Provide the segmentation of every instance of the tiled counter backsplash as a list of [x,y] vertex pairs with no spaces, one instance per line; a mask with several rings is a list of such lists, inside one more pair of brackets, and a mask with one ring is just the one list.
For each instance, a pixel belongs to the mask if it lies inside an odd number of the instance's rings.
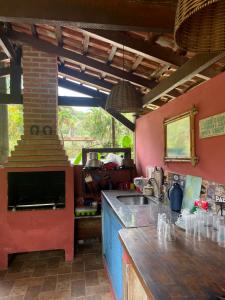
[[[208,201],[211,209],[214,210],[218,210],[221,208],[220,207],[216,205],[216,200],[218,197],[223,199],[224,198],[225,200],[225,184],[215,183],[217,182],[210,181],[203,179],[202,180],[201,193],[200,198]],[[185,187],[186,175],[183,175],[169,172],[165,172],[165,175],[167,179],[169,186],[171,186],[174,182],[178,182],[183,190],[184,190]],[[224,205],[225,207],[225,202]]]

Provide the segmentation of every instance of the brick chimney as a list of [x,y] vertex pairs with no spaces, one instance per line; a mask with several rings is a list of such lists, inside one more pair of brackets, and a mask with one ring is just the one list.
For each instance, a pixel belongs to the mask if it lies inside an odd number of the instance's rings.
[[5,165],[7,167],[35,167],[58,166],[65,166],[69,165],[68,157],[66,156],[65,151],[57,133],[58,91],[58,78],[57,57],[54,55],[39,51],[29,46],[23,45],[23,82],[24,86],[23,101],[24,125],[24,133]]

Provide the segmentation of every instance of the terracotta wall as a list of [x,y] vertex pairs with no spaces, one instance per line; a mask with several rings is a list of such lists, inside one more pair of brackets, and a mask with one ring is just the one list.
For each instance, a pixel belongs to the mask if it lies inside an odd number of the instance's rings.
[[[199,120],[218,113],[225,112],[225,73],[223,73],[203,84],[189,92],[177,98],[161,108],[142,117],[137,120],[136,135],[136,157],[137,169],[139,174],[145,175],[147,164],[152,166],[156,165],[161,166],[170,171],[182,174],[189,174],[202,177],[206,179],[213,180],[219,183],[225,183],[225,169],[224,165],[225,151],[225,135],[199,140]],[[163,122],[164,118],[170,118],[184,112],[189,110],[194,105],[200,110],[196,117],[195,130],[196,152],[200,159],[199,163],[194,167],[189,163],[169,163],[165,164],[163,160],[164,143]]]

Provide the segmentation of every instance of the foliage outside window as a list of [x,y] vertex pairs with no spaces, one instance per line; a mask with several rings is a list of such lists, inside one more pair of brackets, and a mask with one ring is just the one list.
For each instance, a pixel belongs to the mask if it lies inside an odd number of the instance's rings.
[[[65,149],[69,158],[73,162],[80,154],[82,148],[109,147],[113,147],[113,143],[117,147],[127,147],[128,143],[133,150],[133,133],[123,125],[117,121],[115,121],[115,140],[113,140],[112,123],[112,118],[110,115],[100,108],[92,108],[87,111],[81,111],[75,110],[71,107],[59,107],[58,116],[59,137],[63,140]],[[23,133],[23,105],[8,105],[9,133],[9,147],[11,153]],[[132,120],[132,116],[128,114],[125,116]],[[82,160],[78,158],[77,163]]]

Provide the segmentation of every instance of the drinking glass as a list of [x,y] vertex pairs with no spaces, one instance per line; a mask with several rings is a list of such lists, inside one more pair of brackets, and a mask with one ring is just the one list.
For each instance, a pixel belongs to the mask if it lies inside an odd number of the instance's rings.
[[225,226],[224,219],[223,217],[219,217],[218,226],[217,237],[217,241],[219,246],[224,247],[225,241]]
[[161,237],[163,237],[165,232],[166,218],[166,214],[164,213],[160,214],[158,214],[157,229],[158,235]]
[[164,232],[165,240],[170,241],[174,241],[176,238],[175,225],[167,220],[165,224],[165,230]]

